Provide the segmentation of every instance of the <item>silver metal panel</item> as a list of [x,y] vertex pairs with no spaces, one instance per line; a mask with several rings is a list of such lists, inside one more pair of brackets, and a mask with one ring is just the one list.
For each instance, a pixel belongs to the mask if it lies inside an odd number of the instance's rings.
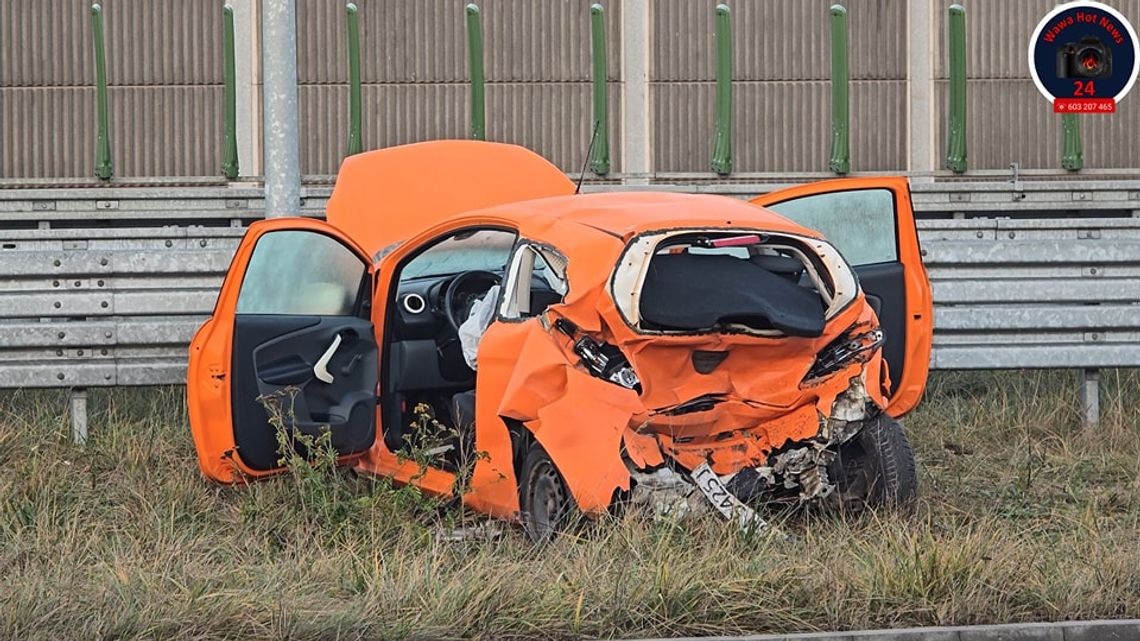
[[1100,368],[1135,367],[1140,361],[1140,348],[1135,345],[1104,344],[1096,345],[1076,344],[1067,346],[1047,345],[984,345],[968,347],[936,347],[932,360],[932,368],[937,369],[1009,369],[1011,363],[1019,363],[1018,368]]
[[1054,330],[1097,328],[1140,328],[1140,308],[1135,305],[1111,305],[1103,304],[1092,306],[1059,306],[1052,310],[1037,306],[1015,306],[998,305],[982,308],[940,307],[936,315],[936,326],[942,331],[957,330],[984,331],[1035,330],[1045,327]]
[[0,388],[55,387],[88,387],[116,385],[115,363],[111,360],[84,362],[60,358],[53,362],[40,359],[25,364],[7,363],[0,370]]

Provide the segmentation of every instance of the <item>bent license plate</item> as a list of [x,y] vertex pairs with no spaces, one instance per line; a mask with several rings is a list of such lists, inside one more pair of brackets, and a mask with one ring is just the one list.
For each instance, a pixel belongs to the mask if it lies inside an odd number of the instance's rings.
[[691,478],[713,507],[727,519],[737,521],[742,528],[749,527],[758,529],[766,526],[766,522],[751,508],[743,503],[728,491],[720,479],[707,463],[703,463],[692,471]]

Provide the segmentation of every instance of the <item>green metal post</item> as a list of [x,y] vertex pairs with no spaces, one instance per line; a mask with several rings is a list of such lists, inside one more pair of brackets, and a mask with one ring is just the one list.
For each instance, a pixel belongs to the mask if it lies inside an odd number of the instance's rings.
[[232,180],[239,176],[239,165],[236,132],[236,78],[235,55],[234,16],[233,8],[228,4],[223,7],[223,44],[225,89],[224,87],[225,113],[222,172],[226,178]]
[[483,50],[483,44],[480,9],[475,3],[466,5],[471,91],[471,137],[476,140],[486,140]]
[[102,5],[93,3],[90,10],[92,18],[92,29],[94,46],[96,81],[97,115],[97,129],[96,162],[95,173],[100,179],[109,180],[113,175],[113,164],[109,138],[107,94],[107,86]]
[[731,141],[732,126],[732,64],[731,15],[729,7],[720,3],[716,8],[716,32],[717,56],[716,79],[716,118],[711,167],[714,172],[721,175],[729,175],[733,168]]
[[946,167],[956,173],[964,173],[967,169],[966,119],[967,115],[966,86],[966,51],[965,8],[955,3],[949,7],[950,102],[949,109],[949,127],[947,145]]
[[832,99],[831,128],[831,145],[829,161],[829,169],[836,174],[847,174],[850,170],[849,105],[849,85],[847,23],[847,10],[839,4],[830,7],[830,16],[832,55],[831,95]]
[[349,134],[347,155],[359,154],[363,151],[362,132],[362,102],[360,48],[358,14],[358,7],[353,3],[347,3],[346,8],[348,39],[349,91],[350,102],[349,109]]
[[1063,135],[1062,168],[1069,171],[1080,171],[1083,167],[1083,153],[1078,118],[1078,114],[1062,114],[1061,118]]
[[597,128],[597,138],[594,142],[590,162],[592,171],[599,176],[609,174],[610,164],[608,134],[608,104],[607,63],[605,39],[604,8],[599,4],[592,4],[591,9],[591,29],[593,69],[593,106],[594,124]]

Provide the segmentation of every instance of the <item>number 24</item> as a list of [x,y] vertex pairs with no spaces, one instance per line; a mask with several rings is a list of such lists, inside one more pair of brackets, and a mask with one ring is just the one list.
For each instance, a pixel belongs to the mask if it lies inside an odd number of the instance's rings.
[[1094,96],[1095,92],[1094,81],[1091,80],[1086,82],[1079,80],[1074,80],[1075,85],[1074,96],[1078,97],[1085,96]]

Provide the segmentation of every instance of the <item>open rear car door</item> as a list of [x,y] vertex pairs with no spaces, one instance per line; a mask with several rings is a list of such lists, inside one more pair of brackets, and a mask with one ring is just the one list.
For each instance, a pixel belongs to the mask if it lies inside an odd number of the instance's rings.
[[280,445],[297,447],[297,433],[318,439],[327,431],[342,463],[353,461],[374,444],[378,373],[377,343],[371,318],[372,270],[365,253],[338,229],[320,220],[282,218],[256,222],[245,234],[227,274],[212,317],[199,329],[191,344],[188,383],[190,422],[202,472],[213,480],[229,483],[280,471]]
[[887,412],[894,417],[902,416],[918,404],[925,386],[929,368],[933,323],[932,299],[929,282],[922,261],[907,179],[900,177],[874,177],[831,180],[802,185],[765,194],[751,201],[805,226],[819,231],[837,247],[858,274],[861,286],[878,317],[886,338],[883,349],[891,383]]

